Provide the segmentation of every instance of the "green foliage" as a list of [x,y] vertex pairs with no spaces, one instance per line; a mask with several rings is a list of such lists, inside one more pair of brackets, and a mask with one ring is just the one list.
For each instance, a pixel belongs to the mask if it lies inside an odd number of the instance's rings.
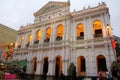
[[111,65],[111,68],[110,68],[112,72],[113,67],[116,67],[120,72],[120,64],[115,61],[113,61]]
[[72,76],[72,73],[75,65],[73,64],[75,63],[71,63],[68,69],[68,75],[71,76]]
[[4,79],[4,72],[0,70],[0,79]]

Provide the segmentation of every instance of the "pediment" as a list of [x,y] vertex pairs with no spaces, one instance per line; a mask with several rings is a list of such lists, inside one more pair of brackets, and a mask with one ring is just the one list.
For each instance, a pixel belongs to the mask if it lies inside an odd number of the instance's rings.
[[63,7],[71,5],[68,3],[70,2],[59,2],[51,1],[49,2],[39,10],[35,13],[34,12],[34,16],[37,16],[44,13],[50,12],[50,11],[58,9]]

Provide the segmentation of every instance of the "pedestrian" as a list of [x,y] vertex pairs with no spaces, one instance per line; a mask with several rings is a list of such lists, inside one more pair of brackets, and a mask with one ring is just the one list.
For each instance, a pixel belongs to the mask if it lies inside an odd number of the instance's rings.
[[77,80],[76,73],[76,67],[74,66],[73,73],[72,74],[73,78],[72,76],[73,80]]
[[61,70],[60,80],[65,80],[64,77],[64,75],[62,71]]
[[118,69],[115,67],[113,67],[112,72],[113,80],[118,80]]
[[109,69],[106,70],[107,80],[112,80],[112,76],[108,70]]
[[107,76],[106,71],[102,71],[102,74],[103,80],[107,80]]
[[103,76],[102,71],[101,69],[98,73],[98,78],[99,80],[103,80]]

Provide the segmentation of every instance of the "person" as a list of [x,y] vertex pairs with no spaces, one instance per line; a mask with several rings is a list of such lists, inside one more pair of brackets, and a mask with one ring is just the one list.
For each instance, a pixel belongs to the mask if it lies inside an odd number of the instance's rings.
[[107,80],[112,80],[112,77],[109,71],[107,70],[109,69],[106,70]]
[[107,76],[106,71],[102,71],[102,78],[103,80],[107,80]]
[[73,80],[77,80],[76,73],[76,67],[74,65],[73,74],[72,72],[73,78]]
[[112,72],[113,80],[118,80],[118,69],[115,67],[113,67]]
[[61,70],[60,80],[64,80],[64,75],[62,71]]
[[98,73],[98,78],[99,80],[103,80],[102,72],[101,69]]

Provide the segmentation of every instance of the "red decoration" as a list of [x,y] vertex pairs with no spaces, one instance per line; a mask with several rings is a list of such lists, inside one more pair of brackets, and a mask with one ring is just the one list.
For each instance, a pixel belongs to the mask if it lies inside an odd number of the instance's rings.
[[115,50],[116,46],[116,43],[114,39],[111,39],[112,46]]
[[6,58],[7,54],[8,53],[3,52],[2,54],[2,58]]

